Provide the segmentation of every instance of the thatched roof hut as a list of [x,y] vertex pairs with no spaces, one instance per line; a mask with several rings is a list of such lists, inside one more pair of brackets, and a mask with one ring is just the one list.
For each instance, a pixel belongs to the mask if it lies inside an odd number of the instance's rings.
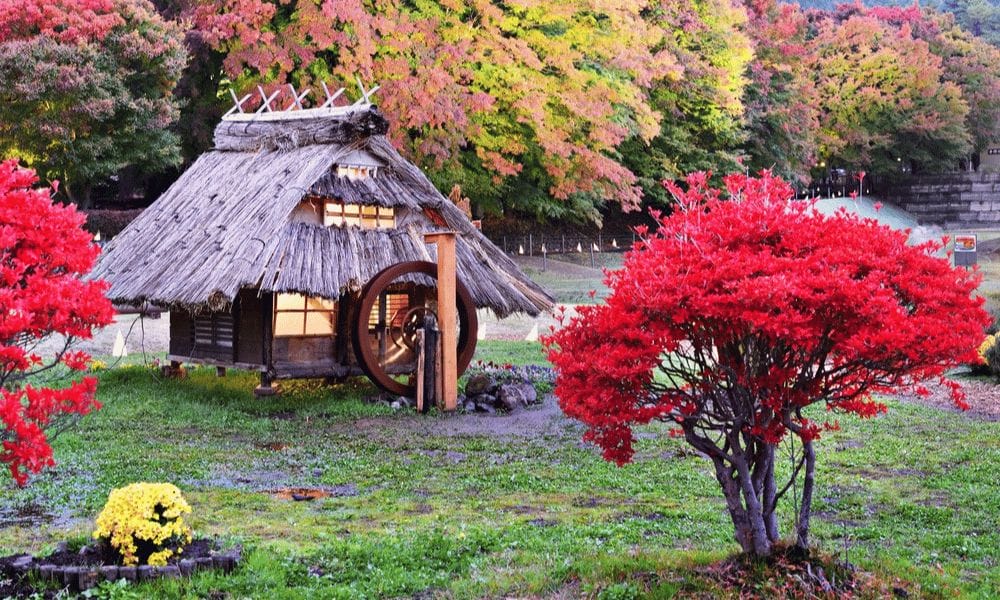
[[[457,272],[476,308],[488,308],[501,317],[520,312],[535,315],[551,306],[551,298],[520,271],[514,262],[482,235],[461,210],[439,192],[420,170],[401,156],[386,137],[387,122],[373,105],[226,116],[215,130],[215,148],[203,155],[155,202],[106,246],[93,275],[110,283],[109,297],[116,302],[132,304],[147,302],[171,309],[171,358],[250,367],[278,376],[303,375],[303,368],[282,369],[280,365],[312,364],[310,374],[345,374],[355,359],[336,350],[349,335],[335,315],[346,314],[365,284],[388,266],[407,261],[436,261],[435,247],[424,242],[425,233],[448,230],[457,232]],[[329,341],[317,343],[325,326],[302,325],[302,336],[283,335],[282,296],[293,295],[340,304],[322,317],[330,321]],[[372,316],[373,329],[391,327],[392,315]],[[406,279],[412,285],[434,285],[422,274]],[[408,302],[418,301],[411,291]]]
[[[398,261],[435,259],[434,249],[423,242],[424,232],[448,229],[459,232],[458,271],[478,307],[489,308],[502,318],[518,311],[534,315],[551,306],[551,298],[520,271],[514,262],[482,235],[453,203],[441,194],[420,170],[401,156],[385,136],[387,122],[373,106],[360,109],[328,109],[256,115],[250,120],[223,120],[215,130],[215,148],[201,157],[156,201],[107,246],[93,274],[110,282],[109,296],[114,302],[152,304],[193,310],[222,308],[233,302],[241,288],[254,288],[266,292],[293,292],[336,300],[346,291],[358,291],[377,272]],[[300,206],[307,197],[333,197],[347,204],[394,207],[397,225],[393,228],[330,227],[300,218]],[[335,167],[353,156],[378,161],[376,176],[360,179],[338,176]]]

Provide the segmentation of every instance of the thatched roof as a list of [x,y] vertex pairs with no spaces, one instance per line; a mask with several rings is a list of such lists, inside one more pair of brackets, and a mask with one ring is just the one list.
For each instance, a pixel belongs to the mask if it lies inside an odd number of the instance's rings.
[[[458,271],[477,304],[503,316],[516,312],[535,314],[551,306],[551,298],[520,271],[514,262],[482,235],[454,205],[439,192],[420,170],[399,155],[385,136],[387,122],[373,107],[360,109],[307,110],[296,113],[224,120],[215,131],[215,149],[203,155],[155,202],[106,246],[92,276],[110,281],[109,298],[116,302],[144,302],[193,310],[224,307],[244,287],[276,292],[295,292],[336,299],[346,290],[357,291],[383,267],[409,260],[435,260],[434,246],[423,243],[424,232],[447,229],[458,231]],[[296,222],[290,217],[305,196],[327,196],[347,202],[406,208],[395,229],[371,230]],[[362,150],[383,164],[376,178],[352,181],[338,176],[331,169],[343,158]],[[436,213],[438,224],[424,213],[428,209]]]

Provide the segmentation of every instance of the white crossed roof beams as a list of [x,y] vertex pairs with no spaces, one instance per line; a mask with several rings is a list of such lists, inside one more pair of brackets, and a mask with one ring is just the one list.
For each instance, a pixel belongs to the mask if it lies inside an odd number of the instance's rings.
[[260,106],[253,112],[246,111],[243,106],[254,97],[253,91],[239,99],[233,89],[229,91],[235,105],[222,116],[226,120],[268,120],[286,118],[284,115],[308,110],[312,115],[316,111],[323,111],[331,115],[346,113],[371,106],[371,97],[381,88],[377,84],[368,90],[358,77],[357,84],[361,95],[353,104],[337,107],[334,103],[346,90],[342,87],[331,93],[326,82],[320,82],[325,99],[321,105],[310,108],[304,108],[302,101],[313,91],[308,88],[299,93],[292,84],[286,84],[292,100],[284,109],[271,105],[284,89],[278,86],[269,96],[259,84],[256,90],[261,102]]

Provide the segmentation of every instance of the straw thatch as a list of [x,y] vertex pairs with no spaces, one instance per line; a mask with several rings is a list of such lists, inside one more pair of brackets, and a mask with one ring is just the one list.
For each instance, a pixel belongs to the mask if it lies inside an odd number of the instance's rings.
[[[470,291],[477,306],[489,308],[501,317],[516,312],[535,314],[551,306],[551,298],[520,271],[514,262],[476,230],[461,211],[440,194],[420,170],[400,156],[385,137],[386,120],[374,109],[305,111],[257,120],[225,120],[216,128],[216,148],[200,157],[161,197],[107,245],[92,276],[110,281],[109,296],[114,302],[149,303],[192,310],[224,308],[243,287],[271,292],[295,292],[336,299],[345,291],[356,291],[385,266],[409,260],[435,260],[434,246],[423,243],[423,233],[448,228],[461,233],[457,246],[459,276]],[[297,222],[290,218],[304,197],[314,195],[328,196],[350,203],[390,206],[397,210],[397,229],[372,230]],[[383,164],[376,178],[352,181],[337,176],[333,170],[339,159],[361,149]],[[427,214],[428,209],[437,215],[438,225]]]

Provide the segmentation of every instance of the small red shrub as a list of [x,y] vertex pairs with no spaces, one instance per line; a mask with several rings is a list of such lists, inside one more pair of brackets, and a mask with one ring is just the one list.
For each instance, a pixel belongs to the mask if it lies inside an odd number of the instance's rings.
[[[33,171],[18,167],[15,160],[0,163],[0,387],[0,461],[7,464],[15,481],[22,486],[29,475],[54,464],[51,448],[46,437],[46,429],[65,426],[66,420],[100,407],[95,398],[96,380],[88,376],[60,388],[50,388],[31,383],[32,377],[62,364],[74,370],[85,370],[89,358],[85,353],[70,351],[72,340],[90,337],[93,329],[111,323],[113,308],[104,295],[106,285],[102,282],[85,280],[82,276],[90,270],[99,251],[81,226],[85,218],[72,207],[52,203],[49,189],[31,189],[37,180]],[[53,334],[65,336],[66,342],[54,356],[43,357],[36,352],[38,343]]]

